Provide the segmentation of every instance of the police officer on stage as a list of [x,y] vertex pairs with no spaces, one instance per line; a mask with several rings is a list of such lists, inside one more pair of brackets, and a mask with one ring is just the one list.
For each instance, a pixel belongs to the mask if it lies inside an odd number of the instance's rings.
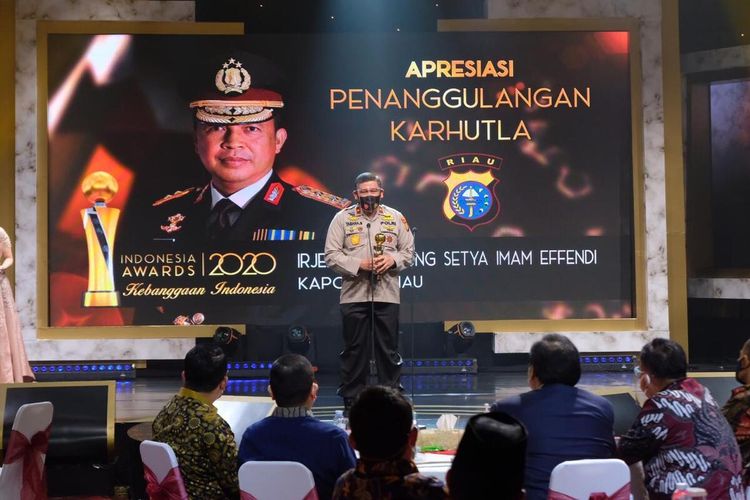
[[400,290],[398,273],[411,265],[414,257],[414,239],[406,220],[400,212],[381,203],[384,194],[381,178],[366,171],[356,177],[354,195],[358,203],[342,210],[335,215],[328,229],[325,246],[325,260],[328,267],[343,276],[340,299],[345,347],[341,355],[341,382],[339,393],[347,407],[366,384],[373,356],[379,384],[400,388],[401,358],[397,351],[398,342]]
[[182,189],[156,200],[152,205],[157,212],[157,239],[180,242],[223,241],[320,240],[326,224],[335,210],[348,206],[348,200],[305,186],[293,186],[283,181],[273,169],[275,158],[281,151],[287,138],[287,131],[281,126],[279,113],[284,104],[282,95],[272,87],[278,73],[269,62],[248,53],[225,55],[204,78],[210,86],[189,104],[194,113],[194,149],[212,180],[208,185]]

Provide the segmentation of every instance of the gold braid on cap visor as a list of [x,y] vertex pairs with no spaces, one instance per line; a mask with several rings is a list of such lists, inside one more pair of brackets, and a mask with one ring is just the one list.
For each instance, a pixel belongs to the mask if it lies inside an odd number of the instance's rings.
[[241,101],[230,103],[226,101],[207,100],[205,101],[197,101],[190,103],[190,108],[197,108],[196,113],[196,119],[202,122],[211,123],[227,124],[244,123],[255,123],[265,121],[272,117],[273,112],[273,108],[279,108],[283,107],[283,102],[279,101]]

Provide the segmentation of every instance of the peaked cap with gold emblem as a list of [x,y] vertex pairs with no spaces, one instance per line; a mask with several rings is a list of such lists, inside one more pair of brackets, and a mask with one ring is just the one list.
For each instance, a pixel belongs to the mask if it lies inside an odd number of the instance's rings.
[[283,97],[274,87],[280,81],[280,73],[272,63],[258,56],[244,52],[233,51],[213,59],[213,68],[204,69],[208,74],[199,76],[206,84],[189,105],[195,112],[196,119],[204,123],[225,124],[252,123],[262,122],[272,118],[274,110],[284,107]]

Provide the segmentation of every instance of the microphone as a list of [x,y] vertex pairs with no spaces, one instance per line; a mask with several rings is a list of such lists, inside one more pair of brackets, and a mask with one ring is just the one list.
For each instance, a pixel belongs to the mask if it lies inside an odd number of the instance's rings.
[[418,228],[416,226],[412,226],[411,229],[412,234],[416,235]]
[[370,227],[370,225],[369,221],[366,225],[366,226],[369,230]]

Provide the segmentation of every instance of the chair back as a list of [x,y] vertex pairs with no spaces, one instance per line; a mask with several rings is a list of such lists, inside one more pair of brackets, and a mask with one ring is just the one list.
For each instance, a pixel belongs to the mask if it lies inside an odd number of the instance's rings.
[[301,463],[282,461],[269,461],[265,462],[251,461],[243,464],[239,470],[239,483],[241,494],[241,500],[317,500],[318,498],[313,476],[310,470]]
[[144,440],[140,445],[140,452],[143,463],[148,495],[151,500],[189,500],[180,471],[176,456],[172,448],[166,443]]
[[558,464],[551,473],[549,485],[548,500],[592,499],[611,500],[630,500],[630,471],[628,467],[621,459],[586,459],[585,460],[567,461]]
[[16,413],[8,442],[6,447],[4,463],[0,475],[0,491],[4,500],[15,500],[24,498],[47,499],[46,475],[44,466],[49,442],[49,435],[53,412],[53,405],[49,402],[38,402],[21,405]]

